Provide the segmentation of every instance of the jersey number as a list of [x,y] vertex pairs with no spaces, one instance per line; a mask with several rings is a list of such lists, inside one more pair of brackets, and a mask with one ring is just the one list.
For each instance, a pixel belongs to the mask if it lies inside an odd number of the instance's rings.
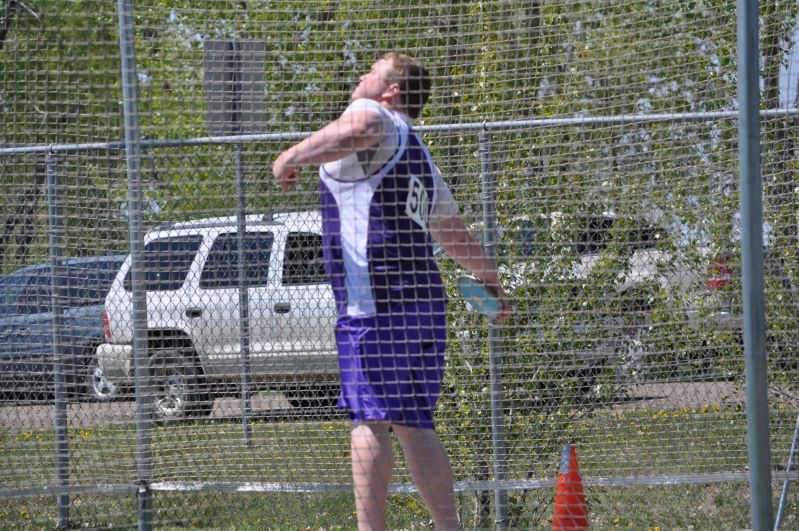
[[409,190],[406,202],[406,215],[419,225],[423,230],[427,231],[427,227],[429,216],[429,196],[423,182],[416,175],[410,175]]

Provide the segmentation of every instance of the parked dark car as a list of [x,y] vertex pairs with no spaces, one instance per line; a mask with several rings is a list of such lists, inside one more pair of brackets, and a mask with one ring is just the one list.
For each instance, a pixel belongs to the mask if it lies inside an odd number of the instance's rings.
[[[52,274],[53,269],[50,263],[25,267],[0,278],[0,394],[3,400],[16,401],[50,398],[54,395],[54,334]],[[69,399],[95,398],[94,370],[96,349],[104,336],[103,305],[105,297],[126,256],[104,256],[64,260],[60,266],[63,315],[62,356]]]

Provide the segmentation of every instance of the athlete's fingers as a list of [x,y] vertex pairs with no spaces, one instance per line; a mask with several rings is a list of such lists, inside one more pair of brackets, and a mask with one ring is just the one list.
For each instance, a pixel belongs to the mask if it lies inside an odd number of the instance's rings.
[[285,169],[281,174],[279,178],[283,191],[286,192],[290,191],[297,183],[298,179],[298,171],[295,167],[290,169]]
[[501,323],[507,319],[513,312],[513,310],[509,302],[505,296],[500,296],[500,302],[501,308],[495,319],[495,323]]
[[508,307],[504,307],[500,312],[497,317],[496,320],[497,323],[501,323],[508,319],[512,313],[512,310]]

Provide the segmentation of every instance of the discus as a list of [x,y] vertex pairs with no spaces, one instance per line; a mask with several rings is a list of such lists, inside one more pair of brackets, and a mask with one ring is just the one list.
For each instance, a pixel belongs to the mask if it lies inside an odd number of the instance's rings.
[[463,275],[458,277],[457,281],[458,289],[470,308],[490,319],[495,319],[502,309],[502,305],[498,297],[480,280],[476,277],[471,275]]

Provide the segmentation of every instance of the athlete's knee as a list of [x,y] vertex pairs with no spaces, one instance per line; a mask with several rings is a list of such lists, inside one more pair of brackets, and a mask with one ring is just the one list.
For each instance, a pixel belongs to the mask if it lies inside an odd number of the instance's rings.
[[415,447],[421,445],[427,445],[434,441],[438,441],[438,437],[437,432],[433,429],[393,424],[392,428],[397,438],[404,447]]
[[354,421],[350,423],[350,433],[353,438],[361,436],[382,438],[387,437],[392,426],[389,422],[383,421]]

